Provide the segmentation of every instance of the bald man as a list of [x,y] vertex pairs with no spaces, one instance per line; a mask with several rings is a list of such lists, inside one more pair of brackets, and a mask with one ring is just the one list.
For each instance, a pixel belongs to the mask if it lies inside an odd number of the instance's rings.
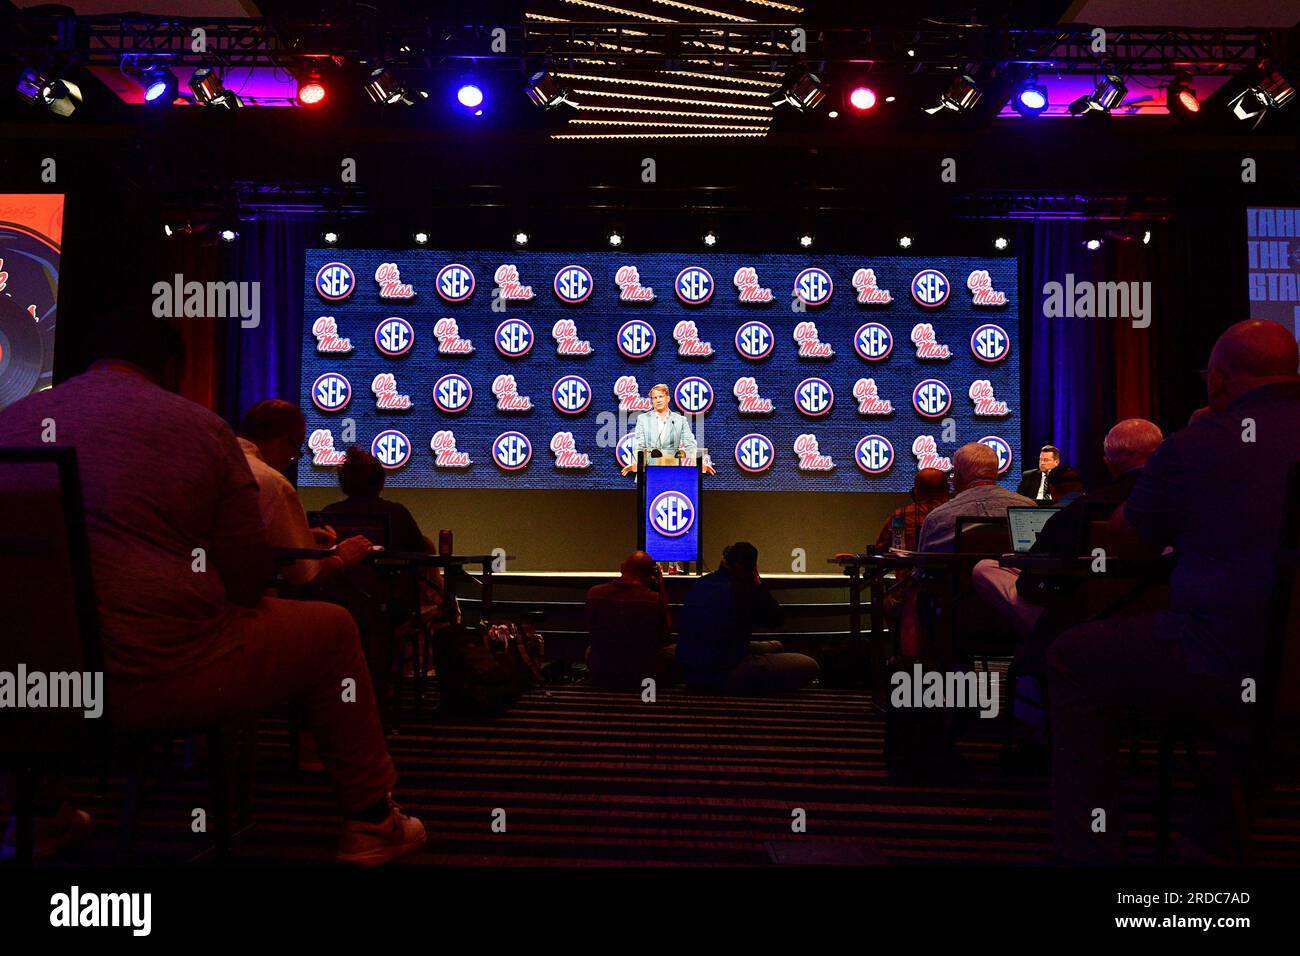
[[998,454],[991,448],[978,442],[961,446],[954,454],[953,463],[955,496],[929,513],[922,526],[919,545],[921,551],[950,552],[954,550],[956,517],[970,515],[1004,517],[1008,507],[1035,507],[1035,501],[998,485]]
[[[1219,733],[1219,754],[1240,755],[1256,704],[1243,702],[1242,681],[1259,678],[1269,610],[1277,578],[1272,560],[1280,545],[1288,470],[1300,457],[1300,355],[1292,332],[1276,323],[1252,320],[1232,325],[1215,343],[1205,378],[1211,411],[1168,438],[1147,463],[1124,507],[1112,518],[1112,531],[1138,536],[1154,549],[1172,545],[1177,552],[1167,611],[1085,624],[1062,633],[1047,653],[1052,726],[1054,827],[1057,856],[1071,862],[1123,862],[1124,828],[1114,783],[1117,727],[1123,712],[1135,709],[1165,718],[1192,720]],[[1198,854],[1220,858],[1233,852],[1231,828],[1211,825],[1212,815],[1198,815],[1186,835]],[[1210,803],[1222,808],[1226,776],[1221,773],[1196,791]],[[1108,811],[1106,832],[1094,832],[1095,808]]]
[[646,551],[634,551],[621,563],[619,580],[591,587],[585,600],[590,643],[587,660],[592,682],[595,686],[613,689],[639,689],[644,678],[664,679],[672,673],[673,657],[668,649],[672,624],[660,567]]

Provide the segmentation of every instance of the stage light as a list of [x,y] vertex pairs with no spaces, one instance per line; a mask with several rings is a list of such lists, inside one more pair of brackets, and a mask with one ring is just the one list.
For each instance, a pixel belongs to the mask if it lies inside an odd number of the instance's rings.
[[1195,91],[1191,86],[1186,74],[1178,73],[1169,83],[1166,94],[1166,106],[1169,113],[1174,115],[1183,114],[1195,114],[1200,112],[1200,102]]
[[34,70],[27,70],[22,73],[16,88],[17,92],[31,104],[40,104],[58,116],[69,117],[81,104],[83,99],[79,86],[70,81],[56,78],[52,79]]
[[536,105],[545,109],[554,109],[565,104],[576,106],[570,90],[562,85],[551,70],[543,70],[536,73],[529,79],[525,92],[529,99]]
[[876,104],[877,98],[875,92],[870,88],[865,86],[861,86],[854,89],[850,94],[849,100],[852,106],[856,109],[864,112],[873,108]]
[[913,244],[913,238],[907,235],[902,235],[898,237],[897,243],[900,247],[905,249],[910,248]]
[[298,80],[297,100],[300,105],[309,107],[321,105],[327,97],[327,90],[319,75],[313,72],[305,75]]
[[799,237],[799,241],[801,247],[808,248],[812,246],[815,238],[810,234],[806,233]]
[[382,66],[372,71],[364,87],[365,93],[373,102],[383,105],[403,104],[408,106],[414,105],[416,97],[427,99],[428,95],[426,91],[412,90],[402,82],[394,67]]
[[1084,244],[1089,251],[1096,251],[1100,249],[1102,244],[1101,240],[1096,238],[1090,238]]
[[712,231],[709,231],[704,234],[703,240],[706,246],[711,247],[716,246],[718,239],[716,233]]
[[828,113],[828,118],[833,119],[838,118],[839,114],[838,110],[830,110]]
[[1241,120],[1255,119],[1257,126],[1269,109],[1281,109],[1295,96],[1295,88],[1283,75],[1272,69],[1265,73],[1252,85],[1234,97],[1229,104],[1234,116]]
[[456,94],[456,100],[463,107],[472,111],[476,115],[481,115],[484,101],[484,94],[482,88],[473,83],[463,83],[458,88]]
[[339,241],[339,234],[334,231],[327,231],[323,233],[322,238],[325,243],[333,245]]
[[1049,104],[1047,88],[1031,77],[1018,89],[1012,101],[1013,108],[1022,116],[1035,117],[1044,112]]
[[623,238],[619,232],[615,230],[608,235],[608,241],[610,246],[616,248],[620,247],[623,242]]
[[1005,237],[999,236],[994,239],[994,248],[1000,251],[1007,249],[1009,245],[1009,240]]
[[229,109],[235,109],[243,106],[242,99],[235,93],[225,88],[220,75],[214,68],[200,67],[192,73],[189,84],[197,102],[201,105]]
[[1151,230],[1145,230],[1142,237],[1142,242],[1144,245],[1149,244],[1152,236]]
[[514,239],[516,245],[522,247],[528,245],[530,237],[528,233],[520,231],[515,234]]
[[1069,105],[1068,110],[1073,115],[1094,112],[1108,113],[1121,103],[1126,93],[1126,86],[1121,77],[1116,74],[1106,74],[1097,84],[1093,93],[1078,98]]
[[932,115],[947,110],[962,112],[973,108],[978,102],[982,96],[982,92],[971,77],[962,74],[954,79],[946,92],[941,95],[939,104],[935,107],[927,108],[925,112]]
[[173,236],[175,232],[173,228],[170,224],[164,224],[163,229],[165,236],[169,238]]
[[886,96],[884,101],[887,103],[892,103],[896,101],[897,97],[893,95],[888,95],[890,96]]
[[226,242],[234,242],[238,237],[238,232],[233,229],[227,228],[220,231],[219,235],[222,240]]
[[906,55],[909,57],[915,57],[915,50],[910,48],[906,50]]
[[173,70],[161,65],[154,65],[144,69],[139,76],[139,81],[144,88],[144,101],[151,105],[170,105],[178,96],[178,80]]
[[418,231],[414,233],[413,239],[416,243],[422,245],[427,243],[429,239],[428,232]]
[[815,74],[807,72],[800,73],[796,72],[787,76],[786,83],[773,94],[769,101],[774,108],[787,104],[802,112],[814,110],[826,98],[826,86]]

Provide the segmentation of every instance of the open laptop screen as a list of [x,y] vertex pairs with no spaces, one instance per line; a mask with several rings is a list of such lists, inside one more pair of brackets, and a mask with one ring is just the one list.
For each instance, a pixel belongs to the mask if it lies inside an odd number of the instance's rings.
[[1012,550],[1016,553],[1027,553],[1033,546],[1041,529],[1050,518],[1057,513],[1058,509],[1048,508],[1013,507],[1007,509],[1008,526],[1011,539]]

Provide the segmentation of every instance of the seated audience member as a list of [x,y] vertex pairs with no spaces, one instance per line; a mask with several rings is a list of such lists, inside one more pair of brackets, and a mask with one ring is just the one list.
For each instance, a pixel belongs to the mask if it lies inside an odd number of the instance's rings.
[[[920,529],[927,515],[935,508],[949,500],[950,494],[947,474],[939,469],[928,468],[918,470],[910,493],[912,502],[897,509],[891,514],[882,527],[875,542],[875,551],[880,552],[888,551],[893,545],[893,525],[896,518],[903,518],[903,549],[910,551],[917,550]],[[883,611],[887,619],[894,622],[898,619],[906,586],[910,576],[910,568],[897,570],[895,577],[895,586],[885,594]]]
[[[1108,432],[1103,445],[1104,462],[1114,480],[1097,490],[1075,498],[1048,520],[1039,533],[1030,553],[1050,555],[1080,555],[1084,553],[1090,513],[1101,519],[1107,505],[1117,507],[1126,500],[1147,461],[1164,440],[1158,425],[1143,419],[1133,418],[1119,422]],[[975,589],[990,606],[1002,614],[1020,637],[1027,638],[1042,616],[1052,582],[1043,580],[1041,575],[1024,574],[1016,568],[1004,568],[992,559],[979,562],[973,569],[972,578]]]
[[347,568],[359,563],[370,553],[371,543],[361,535],[339,542],[330,528],[309,529],[304,509],[293,485],[283,473],[299,459],[306,436],[305,418],[298,406],[283,400],[271,399],[256,403],[246,413],[239,430],[239,443],[258,486],[260,511],[270,545],[275,548],[316,549],[335,547],[334,554],[323,560],[297,560],[283,567],[280,574],[289,584],[299,587],[335,579]]
[[953,456],[955,494],[953,498],[931,510],[923,522],[918,549],[924,552],[951,552],[954,548],[956,520],[959,516],[1005,517],[1007,507],[1034,507],[1036,502],[998,485],[998,455],[991,447],[977,443],[969,443],[958,449]]
[[719,569],[703,577],[691,587],[680,614],[677,659],[691,688],[732,693],[775,693],[796,690],[811,681],[820,671],[816,661],[804,655],[784,652],[779,641],[751,641],[754,626],[777,626],[784,620],[782,610],[762,581],[757,570],[758,550],[749,542],[739,542],[725,549]]
[[[230,428],[212,412],[173,393],[185,355],[180,338],[160,320],[132,316],[100,324],[90,370],[0,410],[0,446],[42,447],[43,421],[58,422],[57,447],[77,448],[107,682],[107,714],[115,728],[133,731],[180,730],[246,717],[289,702],[302,708],[330,773],[344,817],[337,859],[348,862],[378,865],[419,847],[426,841],[424,827],[390,801],[396,774],[386,746],[355,623],[343,609],[330,604],[282,600],[264,595],[273,575],[256,480]],[[339,691],[345,678],[355,681],[355,700],[345,701]],[[207,553],[208,571],[194,571],[195,549]]]
[[433,544],[422,532],[409,510],[403,504],[381,497],[385,482],[385,470],[377,458],[364,449],[354,446],[346,450],[344,462],[338,472],[339,487],[345,496],[344,500],[329,504],[321,511],[326,515],[342,515],[387,516],[390,534],[388,546],[392,551],[407,552],[432,552],[436,550]]
[[1049,473],[1061,465],[1061,454],[1059,449],[1051,445],[1045,445],[1040,450],[1038,467],[1023,472],[1016,492],[1022,496],[1041,501],[1049,500],[1047,481]]
[[1038,504],[1054,507],[1064,506],[1084,494],[1085,488],[1081,475],[1074,469],[1065,465],[1061,465],[1051,471],[1048,476],[1048,500]]
[[[1230,326],[1213,346],[1206,378],[1212,413],[1197,417],[1188,427],[1170,436],[1150,458],[1127,500],[1110,521],[1112,533],[1132,535],[1156,548],[1172,545],[1177,553],[1167,609],[1150,614],[1097,621],[1066,630],[1047,651],[1052,729],[1052,788],[1056,852],[1066,862],[1121,862],[1125,828],[1116,789],[1117,732],[1123,713],[1134,711],[1197,724],[1219,737],[1218,751],[1230,759],[1241,754],[1257,704],[1243,702],[1242,680],[1259,677],[1276,575],[1274,568],[1289,467],[1300,458],[1300,356],[1294,334],[1281,324],[1253,319]],[[1189,854],[1218,859],[1231,852],[1231,813],[1223,813],[1226,778],[1222,774],[1197,790],[1201,805],[1184,837]],[[1093,815],[1099,806],[1109,814],[1105,832],[1096,832]]]
[[587,593],[586,610],[590,642],[587,660],[593,686],[618,689],[639,688],[645,678],[666,679],[673,671],[673,658],[670,646],[671,619],[661,569],[649,554],[637,550],[622,562],[619,580],[592,587]]

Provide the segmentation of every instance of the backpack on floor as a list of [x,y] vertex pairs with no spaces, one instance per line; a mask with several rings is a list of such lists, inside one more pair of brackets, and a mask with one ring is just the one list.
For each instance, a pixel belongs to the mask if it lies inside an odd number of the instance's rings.
[[541,681],[541,675],[534,658],[539,654],[540,638],[532,632],[534,648],[530,653],[528,636],[521,633],[516,625],[494,625],[489,628],[456,626],[443,629],[438,635],[435,658],[440,694],[440,711],[456,716],[492,716],[506,713],[525,691]]

